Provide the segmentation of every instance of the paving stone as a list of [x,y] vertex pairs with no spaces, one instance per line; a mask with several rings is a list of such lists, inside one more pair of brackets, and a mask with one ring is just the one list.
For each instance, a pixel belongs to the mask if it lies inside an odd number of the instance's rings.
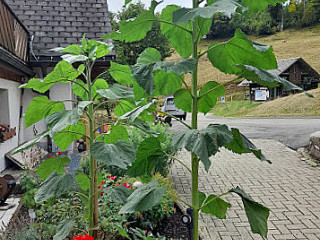
[[[227,191],[233,187],[239,186],[256,200],[267,206],[270,210],[268,239],[296,239],[307,240],[320,239],[320,169],[311,167],[308,163],[300,160],[299,154],[280,143],[272,140],[253,140],[257,147],[261,148],[266,157],[272,161],[272,165],[258,160],[251,154],[237,155],[226,150],[222,150],[211,159],[213,163],[209,173],[204,170],[202,164],[199,171],[201,191],[208,193],[220,194]],[[262,240],[261,236],[251,233],[249,224],[243,208],[241,199],[236,196],[227,195],[223,198],[233,206],[228,211],[226,220],[220,220],[213,217],[209,218],[201,222],[200,227],[203,236],[208,240],[247,239]],[[174,163],[171,174],[172,179],[180,196],[186,201],[190,201],[190,174],[178,163]],[[190,166],[190,154],[185,151],[178,154],[179,159],[184,160],[186,165]],[[205,232],[204,229],[209,229],[210,236]]]

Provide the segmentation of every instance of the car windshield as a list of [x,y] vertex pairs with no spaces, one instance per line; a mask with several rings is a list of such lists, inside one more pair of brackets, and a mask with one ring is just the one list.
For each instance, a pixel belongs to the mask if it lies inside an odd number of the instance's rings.
[[167,101],[167,105],[174,105],[174,98],[168,98]]

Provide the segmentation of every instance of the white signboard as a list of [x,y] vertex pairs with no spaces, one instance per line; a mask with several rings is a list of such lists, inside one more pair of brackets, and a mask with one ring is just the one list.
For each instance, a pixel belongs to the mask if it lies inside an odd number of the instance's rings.
[[261,90],[256,90],[255,93],[255,100],[258,101],[266,101],[267,99],[268,91],[264,89],[259,89]]

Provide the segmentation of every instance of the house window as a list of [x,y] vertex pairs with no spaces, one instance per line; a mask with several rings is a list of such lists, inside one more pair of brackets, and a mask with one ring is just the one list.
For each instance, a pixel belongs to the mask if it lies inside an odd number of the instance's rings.
[[9,96],[8,91],[9,90],[0,88],[0,123],[6,124],[8,125],[10,124],[9,109]]

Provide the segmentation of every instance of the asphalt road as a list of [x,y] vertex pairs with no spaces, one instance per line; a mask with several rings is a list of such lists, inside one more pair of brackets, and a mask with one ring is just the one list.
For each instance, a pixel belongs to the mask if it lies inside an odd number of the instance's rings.
[[[199,113],[198,118],[199,129],[204,128],[209,124],[225,124],[231,127],[238,128],[246,137],[253,139],[269,139],[276,140],[293,149],[297,149],[308,145],[309,137],[312,132],[320,131],[320,117],[297,117],[275,118],[226,118],[209,115],[205,116]],[[186,128],[184,125],[173,119],[172,131],[180,131]],[[185,122],[189,124],[191,120],[191,117],[189,113]]]

